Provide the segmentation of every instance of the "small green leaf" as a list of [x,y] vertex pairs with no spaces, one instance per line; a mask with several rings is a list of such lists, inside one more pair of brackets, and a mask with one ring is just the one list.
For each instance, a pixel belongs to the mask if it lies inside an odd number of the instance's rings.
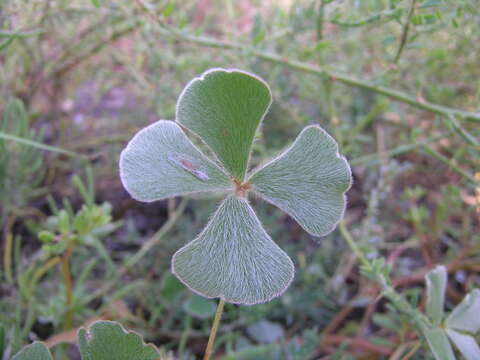
[[426,277],[427,295],[426,311],[428,316],[432,319],[433,323],[438,326],[441,322],[443,318],[444,310],[444,301],[447,282],[447,272],[445,266],[437,266],[435,269],[427,273]]
[[219,297],[230,303],[251,304],[266,302],[279,295],[287,288],[292,280],[294,272],[293,263],[286,253],[277,246],[267,234],[247,201],[234,196],[230,196],[224,200],[206,227],[196,239],[177,251],[172,260],[172,271],[183,282],[194,291],[206,297],[213,298]]
[[480,328],[480,289],[475,289],[465,297],[463,301],[458,305],[455,308],[450,315],[446,318],[446,327],[452,329],[474,333],[476,333]]
[[424,328],[422,331],[427,340],[429,346],[431,350],[434,355],[436,360],[456,360],[450,343],[449,342],[444,329],[438,328]]
[[185,286],[171,273],[166,273],[162,280],[162,287],[160,291],[161,296],[167,301],[171,302],[177,298],[185,290]]
[[259,343],[268,344],[276,342],[284,338],[284,328],[278,323],[263,319],[247,327],[246,331],[250,337]]
[[171,15],[175,8],[175,3],[173,2],[168,2],[165,6],[162,12],[163,16],[168,17]]
[[447,328],[446,330],[447,334],[451,340],[462,354],[466,360],[476,360],[480,359],[480,347],[472,336],[465,334],[463,334],[457,331],[453,330]]
[[100,6],[100,0],[91,0],[92,5],[97,8],[101,7]]
[[186,312],[194,317],[201,319],[204,319],[212,317],[214,315],[216,310],[216,306],[212,300],[206,299],[198,295],[194,294],[189,297],[184,306]]
[[80,352],[83,360],[158,360],[161,356],[154,345],[144,343],[140,335],[133,332],[127,332],[119,323],[108,321],[97,321],[87,330],[83,328],[79,330],[78,337]]
[[177,106],[176,120],[199,136],[216,154],[230,174],[239,180],[243,180],[247,168],[251,147],[256,130],[268,109],[271,102],[271,95],[269,87],[264,81],[252,74],[238,70],[213,69],[206,72],[201,76],[194,79],[186,86],[178,101]]
[[346,204],[345,193],[351,185],[351,172],[348,163],[338,152],[338,146],[334,139],[318,126],[310,126],[303,130],[292,145],[277,157],[253,173],[249,180],[253,187],[254,192],[258,194],[267,201],[279,207],[293,217],[305,230],[314,235],[319,236],[325,235],[332,231],[343,215]]
[[229,177],[214,163],[205,156],[194,146],[181,129],[175,122],[161,120],[145,128],[136,134],[123,151],[120,158],[120,175],[124,186],[134,199],[149,202],[175,196],[206,191],[225,191],[232,187]]
[[41,342],[34,342],[34,343],[26,346],[18,353],[10,360],[53,360],[52,356],[50,352],[45,344]]

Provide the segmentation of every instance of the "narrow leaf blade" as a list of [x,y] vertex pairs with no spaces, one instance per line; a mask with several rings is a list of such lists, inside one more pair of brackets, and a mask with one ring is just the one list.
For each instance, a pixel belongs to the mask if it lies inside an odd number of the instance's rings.
[[338,146],[334,139],[318,126],[310,126],[303,130],[292,145],[280,155],[253,173],[249,180],[253,186],[253,190],[267,201],[279,207],[290,215],[308,232],[317,236],[322,236],[331,232],[342,217],[346,206],[345,192],[351,187],[351,170],[346,160],[338,154]]
[[197,238],[182,248],[174,255],[172,263],[172,271],[183,282],[194,291],[201,295],[211,298],[221,298],[230,303],[251,304],[266,302],[283,293],[290,283],[293,277],[294,271],[293,263],[286,253],[278,247],[266,233],[251,207],[246,200],[231,196],[224,200],[206,227]]
[[454,355],[453,350],[444,330],[440,328],[423,328],[423,333],[433,354],[434,354],[436,360],[456,360]]
[[447,328],[446,330],[447,334],[451,340],[462,354],[466,360],[476,360],[480,359],[480,347],[472,336],[460,333],[460,332]]
[[158,351],[153,345],[144,343],[140,335],[134,332],[127,332],[119,323],[108,321],[98,321],[91,325],[88,331],[83,328],[79,330],[78,335],[80,351],[83,360],[157,360],[161,357]]
[[465,297],[463,301],[458,305],[455,308],[450,315],[446,318],[446,327],[452,329],[474,333],[476,333],[480,328],[480,289],[475,289]]
[[211,147],[230,174],[239,180],[243,180],[247,166],[252,143],[256,130],[268,109],[271,102],[271,94],[268,86],[264,81],[252,74],[238,70],[213,69],[192,80],[186,87],[178,100],[177,107],[176,120],[202,138],[205,143]]
[[41,342],[35,342],[26,346],[18,353],[11,360],[53,360],[52,356],[50,352],[45,344]]
[[428,316],[432,319],[434,325],[439,325],[442,320],[444,312],[444,304],[445,294],[447,282],[447,272],[445,266],[437,266],[435,269],[427,273],[426,277],[427,295],[426,311]]
[[206,157],[195,147],[176,123],[172,121],[158,121],[137,133],[122,152],[120,159],[120,176],[123,184],[132,197],[138,200],[149,202],[179,195],[213,190],[222,191],[230,189],[232,185],[227,175],[213,162]]

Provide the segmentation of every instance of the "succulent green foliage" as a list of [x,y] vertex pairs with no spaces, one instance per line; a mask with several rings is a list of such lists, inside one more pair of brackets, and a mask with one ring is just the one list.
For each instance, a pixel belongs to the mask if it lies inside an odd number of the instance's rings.
[[122,183],[130,194],[137,200],[149,202],[174,196],[213,190],[221,191],[228,190],[232,186],[228,176],[214,163],[205,156],[196,148],[177,124],[171,121],[158,121],[137,133],[122,152],[120,160],[120,171]]
[[140,335],[133,332],[128,332],[119,324],[115,322],[105,321],[99,321],[90,326],[88,330],[81,328],[78,333],[79,344],[82,360],[157,360],[161,357],[158,351],[153,345],[148,345],[144,343]]
[[186,87],[178,100],[176,117],[178,122],[198,135],[209,145],[232,176],[238,179],[243,180],[247,167],[251,147],[256,130],[269,107],[271,102],[271,96],[269,88],[262,80],[251,74],[236,70],[213,69],[192,80]]
[[11,360],[53,360],[52,356],[46,345],[40,342],[36,342],[26,346],[18,353]]
[[331,232],[343,215],[345,208],[345,193],[351,185],[351,173],[347,161],[338,154],[338,146],[334,139],[318,126],[311,126],[304,129],[293,144],[279,156],[256,171],[249,180],[253,186],[253,190],[267,201],[279,207],[293,217],[305,230],[314,235],[321,236]]
[[465,359],[470,360],[476,360],[480,359],[480,348],[473,336],[480,330],[480,318],[478,315],[480,312],[480,290],[476,289],[466,296],[462,302],[454,308],[442,325],[444,314],[443,308],[447,282],[447,274],[445,266],[437,266],[434,270],[430,271],[425,277],[427,286],[427,314],[432,322],[433,327],[424,327],[422,331],[427,340],[429,346],[437,360],[455,360],[452,348],[448,338],[454,343]]
[[[140,131],[130,142],[122,153],[120,161],[120,174],[124,185],[131,195],[138,200],[150,201],[202,191],[224,192],[229,193],[205,228],[196,239],[179,250],[173,257],[172,272],[185,284],[195,292],[209,298],[219,297],[231,303],[252,304],[268,301],[285,291],[293,278],[294,270],[292,260],[272,240],[263,228],[247,200],[249,190],[291,214],[309,233],[319,236],[332,231],[342,216],[345,208],[345,193],[351,185],[351,173],[347,161],[339,155],[337,143],[317,125],[304,129],[289,149],[250,176],[246,176],[252,143],[255,133],[271,103],[271,93],[266,83],[254,75],[238,70],[212,69],[189,83],[179,98],[176,111],[177,122],[160,121]],[[213,152],[218,163],[205,157],[190,141],[178,125],[180,124],[198,136]]]
[[173,257],[172,270],[185,284],[200,294],[207,297],[218,297],[232,303],[253,304],[268,301],[282,293],[288,286],[293,278],[294,270],[293,264],[287,254],[278,247],[266,233],[251,207],[245,199],[231,196],[224,200],[206,227],[197,238],[179,250]]
[[426,310],[427,314],[432,320],[435,325],[439,325],[442,320],[444,312],[444,295],[446,290],[447,280],[447,274],[445,266],[437,266],[434,270],[430,271],[426,276],[427,297]]

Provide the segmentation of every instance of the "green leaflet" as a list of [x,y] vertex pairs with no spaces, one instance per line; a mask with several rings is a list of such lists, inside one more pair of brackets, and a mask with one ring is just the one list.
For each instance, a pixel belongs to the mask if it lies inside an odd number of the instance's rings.
[[471,293],[467,294],[463,301],[458,305],[455,308],[447,318],[445,323],[447,327],[451,329],[475,333],[480,330],[480,289],[474,289]]
[[466,360],[476,360],[480,359],[480,348],[473,337],[469,335],[461,333],[457,331],[453,330],[447,328],[446,331],[448,336],[462,354]]
[[83,360],[157,360],[161,357],[155,346],[145,344],[142,339],[137,333],[131,332],[127,332],[119,323],[107,321],[99,321],[90,326],[89,330],[81,328],[78,333],[78,337],[80,350]]
[[249,180],[253,187],[254,192],[258,194],[267,201],[279,207],[293,217],[305,230],[314,235],[319,236],[325,235],[332,231],[343,216],[346,204],[345,193],[351,185],[351,171],[347,161],[338,154],[338,146],[334,139],[318,126],[309,126],[303,130],[292,145],[280,155],[253,173]]
[[446,335],[445,330],[441,328],[435,328],[429,329],[425,328],[422,331],[427,340],[428,344],[434,355],[437,360],[455,360],[453,350]]
[[52,356],[50,352],[45,344],[40,342],[34,342],[34,343],[26,346],[18,353],[11,360],[53,360]]
[[216,154],[224,166],[232,176],[243,181],[247,167],[252,143],[256,130],[268,109],[271,103],[271,94],[268,86],[264,81],[252,74],[237,70],[213,69],[206,72],[201,76],[192,80],[183,91],[177,103],[176,120],[184,126],[198,135]]
[[136,134],[123,151],[120,158],[120,174],[123,185],[134,198],[141,201],[153,201],[175,196],[206,191],[225,191],[232,187],[229,177],[214,163],[205,156],[194,146],[181,129],[175,122],[161,120],[145,128]]
[[433,321],[434,325],[439,326],[443,318],[444,310],[444,301],[446,289],[447,281],[447,274],[445,266],[437,266],[434,270],[430,271],[425,277],[427,289],[427,297],[426,310],[427,314]]
[[219,297],[230,303],[252,304],[266,302],[279,295],[288,287],[293,277],[294,271],[293,263],[286,253],[278,247],[266,233],[251,207],[245,199],[230,196],[224,200],[206,227],[197,238],[182,248],[174,255],[172,263],[172,272],[178,276],[186,285],[199,294],[210,298]]

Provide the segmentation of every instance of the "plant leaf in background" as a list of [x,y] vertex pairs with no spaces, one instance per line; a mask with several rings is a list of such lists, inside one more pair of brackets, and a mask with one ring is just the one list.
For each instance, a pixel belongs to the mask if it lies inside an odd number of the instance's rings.
[[53,360],[52,356],[46,345],[40,342],[35,342],[26,346],[18,353],[11,360]]
[[276,158],[259,169],[248,179],[252,184],[254,192],[291,215],[305,230],[314,235],[321,236],[331,232],[342,217],[345,209],[345,193],[350,186],[351,178],[350,168],[346,160],[338,154],[338,146],[334,139],[318,126],[311,126],[304,129],[296,139],[293,145]]
[[427,314],[433,321],[434,325],[439,326],[443,318],[444,312],[444,301],[447,282],[447,274],[445,266],[437,266],[436,268],[428,273],[425,278],[426,280],[426,287],[427,297],[426,310]]
[[474,333],[480,330],[480,290],[475,288],[471,293],[467,295],[461,303],[453,310],[446,320],[446,326],[451,329]]
[[130,142],[122,153],[120,161],[120,176],[125,187],[134,198],[145,202],[202,191],[229,193],[205,228],[197,238],[179,250],[173,257],[172,272],[196,293],[211,298],[218,297],[232,303],[251,304],[266,302],[283,293],[291,282],[294,272],[293,263],[286,253],[277,246],[265,231],[248,201],[248,193],[251,191],[284,210],[297,220],[307,231],[315,235],[324,235],[333,230],[343,215],[345,207],[345,193],[351,185],[351,173],[347,161],[339,155],[337,143],[317,125],[305,129],[289,149],[245,180],[253,140],[255,133],[271,103],[271,93],[267,84],[256,76],[240,70],[212,69],[190,82],[179,97],[176,114],[178,123],[195,133],[215,154],[218,165],[195,148],[180,127],[174,122],[160,121],[140,131]]
[[427,303],[426,310],[429,318],[434,326],[430,327],[425,326],[422,331],[427,340],[429,346],[437,360],[448,360],[455,359],[452,348],[447,338],[449,338],[467,360],[476,360],[480,359],[480,348],[473,336],[480,330],[480,290],[476,289],[466,296],[462,302],[455,307],[442,326],[443,316],[443,310],[445,299],[447,280],[447,272],[445,267],[440,265],[425,275],[427,289]]
[[282,293],[289,285],[293,277],[294,271],[293,264],[288,255],[275,244],[265,231],[253,210],[246,200],[231,196],[224,201],[200,235],[177,252],[174,256],[172,262],[172,272],[178,276],[187,286],[202,295],[210,298],[218,297],[232,303],[254,304],[268,301]]
[[475,289],[469,294],[463,300],[452,312],[447,318],[445,324],[448,336],[467,360],[476,360],[480,359],[480,348],[473,336],[480,330],[480,289]]
[[[82,360],[154,360],[171,359],[167,356],[161,354],[153,344],[145,344],[141,336],[135,332],[127,331],[117,322],[107,321],[98,321],[90,325],[88,329],[82,328],[78,331],[77,337]],[[11,359],[13,360],[53,360],[50,352],[45,344],[41,342],[36,342],[26,346]]]
[[184,306],[185,311],[190,315],[199,319],[204,319],[212,317],[215,313],[216,309],[216,305],[213,301],[200,296],[195,294],[192,294],[185,303]]
[[158,351],[153,345],[144,343],[140,335],[133,332],[127,332],[119,323],[108,321],[99,321],[90,326],[88,330],[81,328],[78,333],[78,339],[82,360],[157,360],[161,357]]
[[186,87],[180,96],[177,105],[176,120],[181,124],[201,137],[204,142],[211,147],[230,174],[239,180],[243,180],[247,166],[252,143],[256,130],[271,104],[271,95],[268,85],[262,80],[249,73],[236,70],[213,69],[204,73],[201,77],[193,79]]
[[476,360],[480,359],[480,347],[472,336],[447,328],[446,330],[447,334],[450,339],[455,345],[467,360]]

